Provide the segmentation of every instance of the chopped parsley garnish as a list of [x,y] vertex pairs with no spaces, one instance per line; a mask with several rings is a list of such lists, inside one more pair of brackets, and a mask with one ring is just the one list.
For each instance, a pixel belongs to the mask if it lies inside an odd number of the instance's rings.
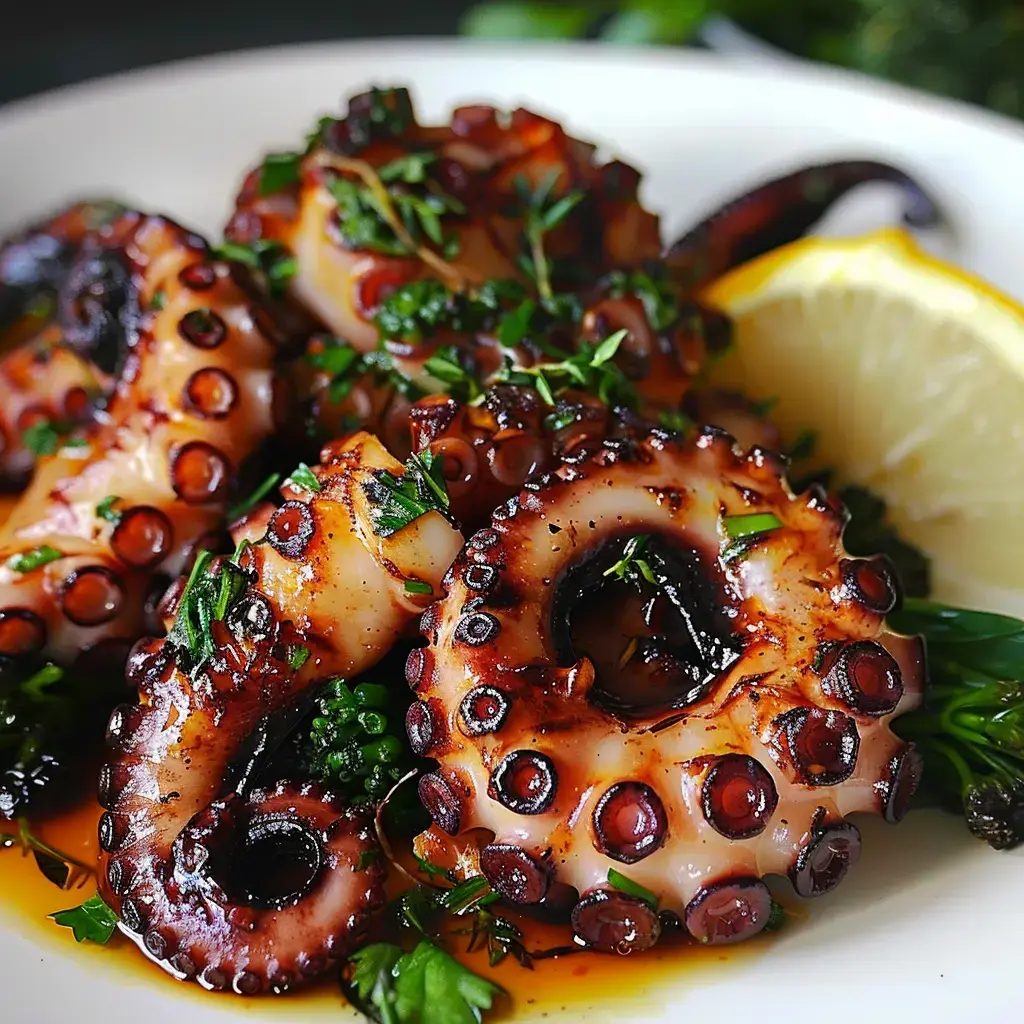
[[220,259],[239,263],[262,275],[266,280],[268,289],[272,295],[279,296],[283,294],[290,280],[298,270],[297,260],[279,242],[266,239],[258,239],[250,243],[244,244],[227,241],[216,247],[213,253]]
[[163,309],[166,301],[166,293],[161,290],[154,293],[150,303],[150,309],[154,311],[159,311]]
[[508,359],[497,379],[501,383],[517,384],[534,388],[546,404],[555,406],[557,394],[570,389],[578,389],[596,395],[606,406],[636,408],[637,400],[635,389],[619,368],[611,361],[628,332],[621,330],[597,344],[581,343],[578,352],[559,361],[539,364],[531,367],[517,367]]
[[773,899],[768,920],[765,926],[765,931],[774,932],[779,930],[786,924],[787,918],[787,913],[784,907]]
[[429,151],[408,153],[386,164],[380,166],[377,170],[378,177],[385,183],[400,181],[410,184],[421,184],[427,180],[426,168],[437,160],[437,155]]
[[300,462],[297,467],[289,476],[285,482],[302,489],[308,490],[314,493],[319,493],[322,489],[319,481],[310,467],[303,462]]
[[276,472],[268,475],[254,491],[246,498],[228,510],[228,521],[232,522],[240,518],[254,508],[279,482],[282,474]]
[[445,391],[457,400],[466,403],[473,402],[480,398],[483,392],[479,381],[460,363],[460,356],[466,351],[454,346],[449,346],[440,350],[425,361],[424,369],[433,378],[446,385]]
[[720,556],[724,561],[728,561],[745,552],[763,536],[781,528],[784,524],[772,513],[751,513],[749,514],[726,516],[722,518],[722,530],[730,542]]
[[674,285],[663,272],[640,270],[615,270],[607,278],[611,296],[617,298],[632,295],[637,297],[643,305],[649,325],[656,332],[664,331],[679,319],[681,311],[679,296]]
[[673,409],[671,410],[664,410],[659,413],[658,418],[659,425],[666,430],[678,433],[683,433],[689,430],[693,426],[693,422],[682,411]]
[[79,906],[48,915],[59,926],[71,928],[76,942],[88,941],[102,945],[108,942],[117,928],[118,918],[116,914],[102,899],[99,895],[95,894]]
[[433,943],[423,938],[412,952],[404,953],[401,948],[389,943],[376,943],[356,952],[349,960],[354,965],[348,994],[355,1005],[381,1024],[475,1024],[481,1020],[482,1011],[490,1009],[496,996],[503,992],[500,986],[475,974]]
[[22,433],[22,438],[25,445],[35,456],[46,456],[55,454],[61,446],[63,439],[69,431],[69,426],[58,421],[46,420],[40,420],[26,428]]
[[380,856],[380,851],[376,849],[364,849],[360,854],[355,867],[353,871],[358,873],[364,871],[379,860]]
[[525,299],[516,308],[505,315],[498,325],[497,334],[498,339],[505,348],[515,348],[530,334],[532,317],[536,309],[536,302],[532,299]]
[[421,516],[435,510],[448,519],[450,502],[443,474],[443,459],[437,458],[429,449],[421,453],[413,453],[406,462],[404,472],[399,479],[386,470],[380,471],[363,487],[372,504],[371,513],[374,532],[381,537],[388,537],[399,531]]
[[308,661],[311,652],[306,646],[295,646],[290,650],[288,662],[290,668],[297,671]]
[[429,582],[416,579],[406,579],[404,583],[404,588],[407,593],[416,594],[423,594],[427,595],[433,593],[433,587]]
[[650,535],[640,534],[629,538],[624,546],[622,558],[603,573],[605,577],[614,577],[619,580],[631,580],[638,574],[645,580],[652,584],[656,583],[655,575],[648,562],[641,557],[650,540]]
[[639,898],[653,908],[657,909],[658,899],[654,893],[615,869],[610,867],[607,877],[609,885],[621,892]]
[[47,544],[43,544],[31,550],[12,556],[7,563],[12,570],[19,573],[28,573],[63,557],[63,553]]
[[269,153],[265,158],[259,172],[258,192],[262,196],[282,190],[299,181],[300,175],[300,164],[303,154],[296,152]]
[[534,188],[523,178],[516,180],[516,187],[523,209],[526,251],[518,261],[520,267],[535,283],[539,294],[543,300],[550,300],[553,296],[551,283],[552,265],[544,250],[544,236],[563,223],[575,207],[585,197],[582,191],[572,191],[552,201],[552,192],[561,174],[560,169],[555,168]]
[[20,691],[34,701],[46,701],[54,699],[53,695],[47,693],[46,689],[64,678],[64,669],[52,663],[48,663],[19,684]]
[[114,505],[121,500],[119,496],[113,495],[109,495],[97,504],[95,511],[96,517],[115,524],[121,520],[121,513],[114,508]]
[[196,559],[180,600],[178,614],[166,639],[189,661],[189,671],[193,678],[213,655],[215,648],[211,627],[213,622],[223,620],[229,608],[243,595],[251,575],[237,563],[249,542],[244,540],[239,545],[232,557],[223,561],[218,572],[209,574],[208,569],[215,556],[210,551],[201,551]]
[[469,293],[454,291],[436,279],[424,279],[400,286],[382,304],[374,319],[382,340],[396,340],[416,342],[432,337],[442,328],[464,333],[479,331],[495,320],[505,306],[522,302],[525,288],[517,282],[495,279]]

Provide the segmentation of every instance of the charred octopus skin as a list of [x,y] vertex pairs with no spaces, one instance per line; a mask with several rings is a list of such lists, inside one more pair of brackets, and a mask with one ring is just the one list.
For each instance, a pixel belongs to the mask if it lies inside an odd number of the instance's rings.
[[275,347],[261,330],[259,313],[247,293],[234,282],[228,265],[213,258],[204,241],[163,218],[131,214],[110,225],[106,238],[130,271],[133,291],[147,311],[103,416],[61,441],[58,452],[42,460],[31,483],[0,532],[0,656],[21,660],[43,657],[68,666],[83,652],[108,651],[120,665],[129,645],[143,634],[143,610],[149,591],[160,578],[173,578],[185,568],[197,548],[220,542],[230,486],[244,463],[273,431]]
[[[280,175],[267,163],[246,178],[225,236],[238,245],[277,244],[298,261],[290,286],[291,295],[337,334],[364,351],[375,349],[379,337],[373,319],[382,301],[399,286],[426,278],[438,279],[459,292],[495,280],[524,279],[521,256],[528,194],[546,184],[544,196],[549,205],[578,190],[582,196],[569,218],[545,237],[545,251],[553,266],[552,286],[559,287],[558,262],[571,256],[575,273],[585,269],[592,281],[612,267],[637,264],[660,254],[658,219],[637,202],[638,172],[619,162],[598,164],[594,146],[570,137],[559,124],[521,108],[506,116],[486,105],[455,109],[450,126],[425,126],[418,124],[406,89],[374,90],[351,99],[346,117],[324,119],[292,173]],[[371,233],[365,203],[354,190],[368,188],[381,201],[390,221]],[[424,224],[415,212],[411,197],[434,208]]]
[[731,942],[753,935],[766,925],[772,902],[762,876],[786,873],[801,896],[817,896],[837,886],[860,854],[859,834],[847,815],[869,811],[899,820],[920,774],[916,753],[888,728],[894,716],[919,704],[924,677],[920,643],[887,631],[882,620],[898,598],[883,562],[850,558],[841,545],[845,514],[816,489],[795,497],[783,481],[784,462],[758,447],[743,456],[729,435],[707,427],[687,441],[656,433],[644,441],[608,441],[593,455],[538,479],[494,514],[491,525],[473,535],[445,578],[445,595],[423,617],[428,645],[410,654],[406,676],[419,697],[407,720],[415,750],[440,762],[420,783],[420,794],[435,823],[417,842],[427,855],[474,844],[480,829],[494,837],[471,853],[493,886],[513,903],[570,903],[577,940],[596,949],[626,951],[650,946],[660,935],[658,910],[609,881],[611,868],[647,889],[703,943]]
[[118,204],[108,201],[76,203],[48,220],[16,235],[0,247],[0,488],[21,491],[29,479],[38,452],[25,443],[25,433],[55,423],[67,431],[87,421],[97,400],[110,392],[114,379],[96,363],[93,347],[70,345],[61,320],[61,293],[66,289],[75,264],[87,243],[124,211]]
[[281,506],[263,505],[234,527],[242,549],[233,561],[170,591],[164,606],[171,615],[188,616],[201,633],[204,617],[211,631],[207,651],[198,661],[177,625],[166,639],[140,641],[129,660],[128,679],[138,687],[139,703],[115,709],[108,730],[109,761],[100,774],[99,801],[106,811],[100,821],[101,877],[105,897],[120,916],[122,926],[156,962],[178,977],[243,994],[287,990],[324,972],[365,941],[374,917],[384,904],[382,861],[370,821],[316,786],[284,782],[264,790],[251,786],[261,758],[308,707],[319,683],[338,674],[356,676],[384,656],[430,598],[406,592],[403,581],[416,578],[435,591],[463,539],[436,510],[381,538],[376,531],[371,495],[382,471],[400,478],[402,469],[370,435],[360,434],[325,451],[323,464],[311,470],[305,486],[287,484]]

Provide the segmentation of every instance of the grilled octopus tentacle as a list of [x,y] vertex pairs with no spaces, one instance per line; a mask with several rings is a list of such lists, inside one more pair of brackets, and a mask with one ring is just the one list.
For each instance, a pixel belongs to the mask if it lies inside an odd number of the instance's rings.
[[[544,237],[547,256],[556,261],[568,256],[594,280],[609,268],[656,258],[660,248],[657,217],[643,209],[637,200],[639,173],[618,162],[600,164],[594,159],[595,147],[570,137],[559,124],[520,108],[506,117],[491,107],[477,106],[454,110],[451,126],[435,127],[417,124],[407,90],[393,88],[354,96],[345,117],[325,120],[302,159],[296,180],[269,189],[263,168],[248,175],[225,233],[235,244],[276,243],[297,259],[297,269],[288,286],[293,298],[318,316],[330,329],[363,351],[375,349],[379,337],[373,319],[382,301],[399,286],[425,278],[438,278],[458,289],[476,287],[491,279],[524,279],[519,262],[524,213],[521,187],[536,188],[553,177],[551,200],[579,189],[584,197],[570,219]],[[343,204],[336,195],[338,180],[361,186],[374,169],[410,153],[427,160],[429,184],[424,194],[447,197],[439,219],[446,240],[405,238],[367,239],[345,228]],[[398,183],[398,191],[416,191],[420,186]]]
[[256,541],[238,556],[248,583],[212,625],[214,653],[199,669],[171,639],[141,641],[129,662],[129,676],[138,686],[140,703],[115,710],[108,729],[109,761],[101,772],[100,873],[104,896],[120,915],[121,925],[156,962],[175,975],[245,994],[293,987],[325,971],[363,940],[384,900],[382,860],[368,820],[318,788],[283,782],[267,790],[251,788],[260,756],[320,681],[340,673],[357,674],[382,657],[430,598],[405,594],[404,579],[415,578],[439,588],[441,576],[463,541],[437,512],[430,512],[385,539],[374,534],[368,491],[382,470],[399,475],[402,467],[365,433],[325,451],[323,465],[315,468],[318,491],[286,485],[284,505],[260,507],[235,527],[235,538]]
[[46,657],[64,665],[100,645],[114,647],[122,660],[128,646],[142,634],[145,596],[159,573],[171,578],[183,570],[193,550],[223,528],[230,482],[242,464],[272,432],[274,347],[261,332],[249,296],[233,281],[226,264],[212,259],[204,241],[162,218],[131,215],[111,227],[112,242],[127,261],[142,304],[150,310],[103,417],[68,440],[55,455],[42,461],[31,485],[0,532],[0,655],[10,658]]
[[[24,231],[0,247],[0,488],[20,491],[28,481],[37,453],[24,442],[25,431],[53,423],[67,431],[85,422],[93,412],[95,401],[109,392],[114,381],[97,366],[92,348],[68,344],[63,324],[59,323],[60,304],[58,293],[67,287],[76,256],[91,238],[123,211],[118,204],[107,201],[75,204],[44,223]],[[46,448],[46,439],[35,447]]]
[[[475,851],[480,869],[500,893],[516,903],[575,900],[571,918],[579,941],[595,948],[625,952],[656,942],[661,926],[654,907],[609,882],[611,868],[650,890],[701,942],[734,942],[764,928],[771,904],[761,876],[787,872],[801,896],[818,895],[838,884],[859,855],[859,833],[845,818],[858,810],[902,818],[919,776],[917,756],[888,728],[893,717],[919,703],[924,678],[920,643],[890,633],[882,622],[897,596],[883,563],[847,557],[840,542],[846,516],[816,489],[795,498],[784,483],[782,460],[758,448],[743,457],[728,435],[707,427],[689,442],[654,433],[646,442],[608,441],[595,456],[532,482],[472,538],[445,578],[446,593],[423,618],[429,645],[411,653],[406,678],[419,696],[407,720],[414,749],[441,764],[420,782],[420,795],[436,824],[417,841],[423,855],[440,856],[486,829],[494,839]],[[639,588],[615,579],[624,539],[646,534]],[[730,541],[736,518],[755,514],[765,531]]]
[[910,225],[920,227],[932,226],[941,220],[940,207],[923,187],[903,170],[885,163],[867,160],[844,160],[806,167],[771,180],[710,214],[667,249],[665,259],[674,276],[694,291],[731,268],[800,238],[818,222],[838,200],[860,185],[872,182],[888,182],[900,187],[904,197],[904,220]]

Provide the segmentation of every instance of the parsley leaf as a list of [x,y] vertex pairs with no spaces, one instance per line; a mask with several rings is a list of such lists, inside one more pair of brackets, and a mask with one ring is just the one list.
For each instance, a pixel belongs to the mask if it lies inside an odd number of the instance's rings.
[[300,462],[297,467],[284,482],[291,484],[296,487],[308,490],[314,493],[319,493],[322,489],[321,484],[312,470],[306,463]]
[[372,505],[371,514],[374,532],[381,537],[388,537],[399,531],[421,516],[435,510],[448,519],[450,502],[443,474],[443,459],[437,459],[431,451],[427,450],[422,453],[413,453],[405,463],[405,471],[399,479],[386,470],[379,471],[373,479],[362,486]]
[[638,573],[643,579],[652,584],[657,582],[649,563],[640,556],[650,540],[650,535],[640,534],[629,538],[624,546],[622,558],[608,569],[604,571],[603,576],[608,577],[614,576],[617,580],[633,580]]
[[407,593],[414,594],[433,594],[433,587],[429,582],[416,579],[406,579],[404,582],[404,588]]
[[261,167],[259,173],[258,191],[261,196],[276,192],[298,182],[300,177],[300,165],[302,154],[295,152],[268,153]]
[[351,983],[360,1005],[382,1024],[479,1024],[483,1010],[491,1009],[495,997],[504,992],[499,986],[475,974],[427,939],[422,939],[411,953],[403,953],[400,948],[388,943],[380,943],[365,947],[349,959],[355,966]]
[[41,420],[26,428],[22,433],[22,439],[26,447],[37,456],[45,456],[55,454],[61,445],[62,441],[68,430],[66,425],[57,421]]
[[258,239],[250,243],[244,244],[227,241],[216,247],[213,252],[217,258],[242,264],[264,277],[271,295],[278,297],[283,295],[289,281],[297,271],[298,265],[296,260],[280,242],[266,239]]
[[63,557],[63,553],[47,544],[43,544],[31,550],[14,555],[8,561],[8,566],[14,571],[20,573],[28,573]]
[[55,699],[52,695],[45,692],[46,688],[60,681],[64,676],[64,669],[52,663],[47,663],[20,684],[19,690],[33,701],[51,701]]
[[426,360],[423,367],[429,375],[440,382],[447,385],[446,392],[459,401],[469,403],[478,399],[483,393],[479,381],[460,363],[460,355],[465,351],[455,346],[449,346],[438,351]]
[[723,561],[728,561],[745,552],[766,534],[780,529],[784,524],[772,513],[752,513],[741,515],[726,516],[722,518],[723,531],[730,542],[720,556]]
[[642,304],[650,327],[657,332],[664,331],[679,319],[681,312],[680,299],[675,287],[664,272],[640,270],[623,271],[618,269],[607,276],[609,291],[613,298],[635,295]]
[[296,671],[302,667],[308,660],[310,656],[310,649],[304,646],[294,646],[289,653],[288,664],[291,669]]
[[95,511],[96,517],[111,523],[115,524],[119,522],[122,514],[114,509],[114,505],[121,500],[119,496],[114,495],[110,495],[102,499],[96,506]]
[[230,508],[228,512],[228,521],[232,522],[240,518],[254,508],[275,486],[281,479],[280,473],[275,472],[268,475],[262,482],[249,496]]
[[543,300],[552,300],[551,274],[552,265],[544,250],[544,236],[563,223],[575,207],[584,197],[584,193],[578,190],[568,193],[552,202],[551,194],[562,172],[556,167],[533,189],[523,177],[516,180],[516,188],[523,206],[524,225],[524,235],[527,251],[520,259],[520,266],[536,284],[538,292]]
[[249,541],[242,541],[231,558],[223,561],[218,572],[212,574],[207,571],[215,556],[210,551],[202,551],[196,559],[180,600],[178,614],[166,638],[189,662],[189,673],[193,678],[213,655],[215,649],[211,628],[213,622],[223,620],[229,609],[241,596],[250,580],[250,573],[237,564]]
[[106,944],[115,932],[118,922],[117,916],[98,894],[91,897],[79,906],[54,913],[48,916],[59,926],[72,928],[76,942],[88,941],[99,944]]
[[658,905],[658,900],[654,893],[612,867],[608,872],[607,878],[609,885],[621,892],[639,898],[656,909]]
[[500,383],[517,384],[534,388],[547,405],[556,406],[556,395],[563,391],[575,388],[595,394],[606,406],[635,408],[638,403],[635,389],[616,364],[611,361],[628,332],[622,329],[596,345],[585,342],[581,343],[578,352],[559,361],[538,364],[531,367],[516,367],[508,357],[496,380]]
[[388,163],[381,166],[377,169],[378,177],[384,182],[400,181],[411,184],[423,183],[427,179],[426,168],[437,160],[437,155],[428,151],[408,153]]

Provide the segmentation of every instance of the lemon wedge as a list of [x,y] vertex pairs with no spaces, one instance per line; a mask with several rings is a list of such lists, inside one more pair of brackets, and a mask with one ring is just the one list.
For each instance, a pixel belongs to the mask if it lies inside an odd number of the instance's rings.
[[736,388],[761,401],[774,401],[770,414],[790,443],[807,429],[817,435],[813,465],[835,467],[839,482],[864,485],[884,499],[901,534],[932,557],[936,595],[942,599],[1020,610],[1024,603],[1024,308],[983,282],[928,255],[902,230],[888,230],[853,239],[807,238],[740,267],[710,285],[700,298],[735,319],[736,345],[709,369],[709,383]]

